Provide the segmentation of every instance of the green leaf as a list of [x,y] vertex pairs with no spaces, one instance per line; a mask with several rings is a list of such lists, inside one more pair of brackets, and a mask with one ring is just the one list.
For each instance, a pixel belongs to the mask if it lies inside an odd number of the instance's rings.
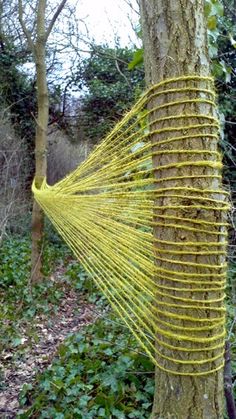
[[206,18],[208,18],[211,12],[212,7],[212,3],[209,1],[205,1],[204,8],[204,14]]
[[217,17],[222,17],[224,14],[224,7],[220,0],[214,0],[216,1],[212,1],[212,7],[211,14],[214,15],[219,16]]
[[90,396],[84,395],[80,397],[79,400],[79,406],[83,408],[87,406],[88,402],[91,398]]
[[121,419],[125,419],[125,416],[123,412],[115,408],[112,409],[112,414],[113,414],[115,418]]
[[22,343],[22,338],[21,337],[17,337],[13,339],[12,338],[12,343],[14,347],[20,346]]
[[54,417],[56,419],[65,419],[65,415],[62,413],[56,413]]
[[113,355],[113,350],[110,348],[108,348],[104,350],[104,353],[109,356],[109,355]]
[[133,60],[128,64],[128,69],[131,70],[135,68],[137,66],[143,63],[143,47],[142,49],[138,49],[137,52],[136,50],[133,56]]
[[106,417],[106,410],[104,408],[100,408],[98,411],[98,415],[101,417]]
[[206,18],[209,18],[211,16],[222,17],[224,14],[224,7],[220,0],[207,0],[205,1],[204,10],[204,14]]
[[209,47],[209,54],[211,58],[215,58],[217,57],[218,49],[215,45],[210,44]]
[[207,28],[210,30],[215,30],[217,26],[217,20],[216,16],[212,15],[214,16],[210,16],[207,21]]
[[117,389],[117,385],[118,383],[116,378],[111,374],[106,374],[108,375],[104,375],[103,385],[107,387],[107,386],[113,388],[113,390]]

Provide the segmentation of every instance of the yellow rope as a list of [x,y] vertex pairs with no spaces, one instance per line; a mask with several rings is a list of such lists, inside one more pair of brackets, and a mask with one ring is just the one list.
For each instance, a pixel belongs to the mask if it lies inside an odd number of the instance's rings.
[[[116,311],[155,364],[162,370],[176,375],[199,376],[216,372],[223,367],[225,327],[224,293],[226,272],[227,224],[225,214],[229,207],[227,200],[228,192],[222,190],[220,186],[222,165],[220,153],[212,147],[218,136],[219,123],[215,116],[215,94],[212,78],[191,75],[165,80],[150,88],[81,165],[73,172],[53,186],[49,186],[44,180],[39,190],[33,182],[32,190],[37,201]],[[194,144],[194,148],[189,148],[189,143]]]

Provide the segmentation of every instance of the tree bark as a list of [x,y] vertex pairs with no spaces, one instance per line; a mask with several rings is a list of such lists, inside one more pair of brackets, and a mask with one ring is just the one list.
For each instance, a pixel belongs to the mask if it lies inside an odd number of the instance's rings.
[[[140,0],[146,82],[148,86],[159,82],[167,78],[196,74],[203,76],[209,76],[209,60],[208,56],[206,24],[204,18],[204,0]],[[215,419],[223,417],[223,374],[222,370],[203,376],[188,376],[174,375],[156,367],[155,392],[152,417],[156,419]],[[205,252],[201,255],[183,255],[175,256],[170,254],[170,250],[175,248],[171,245],[160,245],[161,241],[178,242],[200,242],[221,240],[216,235],[206,237],[205,233],[183,230],[172,227],[154,227],[154,237],[159,241],[158,250],[155,248],[156,264],[162,268],[175,271],[201,273],[201,269],[175,264],[175,260],[194,263],[218,265],[224,261],[224,255],[219,254],[209,255]],[[177,177],[175,181],[167,180],[158,184],[161,188],[182,187],[221,190],[221,185],[218,169],[196,167],[190,165],[183,168],[170,167],[160,173],[154,169],[160,166],[175,164],[177,158],[184,161],[180,154],[164,154],[153,157],[154,172],[156,177]],[[158,143],[165,138],[165,134],[153,134],[151,138],[154,145],[153,150],[210,150],[214,153],[218,148],[217,139],[210,141],[204,137],[200,138],[190,138],[184,141],[178,141],[158,147]],[[175,210],[154,210],[154,221],[163,221],[162,215],[195,220],[200,219],[209,220],[209,212],[195,209]],[[214,115],[215,111],[211,105],[194,103],[175,105],[174,111],[176,115],[199,113],[207,115]],[[211,212],[211,222],[222,222],[225,216],[219,211]],[[182,93],[164,95],[167,102],[187,97]],[[168,196],[156,200],[156,205],[161,206],[172,202]],[[157,259],[164,256],[173,259],[173,265]],[[160,104],[161,98],[156,97],[151,104],[152,108]],[[152,116],[153,120],[166,115],[164,110]],[[207,293],[206,298],[214,298],[220,294],[212,291]],[[166,127],[165,123],[160,123],[153,127],[157,129]],[[203,151],[202,160],[214,159],[205,155]],[[184,199],[191,205],[191,194]],[[161,283],[163,286],[170,284],[163,279]],[[176,136],[174,132],[168,134],[168,138]],[[199,129],[194,132],[200,134],[205,131]],[[187,226],[194,227],[189,221]],[[169,120],[169,126],[175,122]],[[191,159],[196,159],[193,152]],[[197,122],[193,117],[192,124]],[[186,296],[191,298],[190,292]],[[184,201],[179,200],[179,205]],[[211,178],[206,175],[215,176]]]
[[[46,0],[40,0],[38,4],[37,17],[37,36],[33,51],[36,67],[37,105],[38,103],[38,108],[36,126],[35,151],[35,183],[39,189],[47,171],[47,133],[49,109],[49,104],[47,83],[46,76],[46,58],[45,54],[46,42],[45,14],[46,10]],[[43,212],[35,200],[34,202],[32,216],[32,241],[31,264],[31,282],[34,283],[42,280],[42,253],[44,222],[44,216]]]

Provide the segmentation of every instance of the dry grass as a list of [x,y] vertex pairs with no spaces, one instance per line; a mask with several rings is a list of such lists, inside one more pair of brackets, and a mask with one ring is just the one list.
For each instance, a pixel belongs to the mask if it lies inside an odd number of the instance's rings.
[[49,135],[48,140],[48,169],[47,176],[49,184],[53,184],[75,169],[88,155],[90,153],[91,147],[88,140],[83,140],[75,144],[70,142],[65,134],[58,130],[57,130]]
[[[30,168],[32,165],[32,156],[28,156],[27,146],[24,141],[16,137],[7,112],[0,110],[0,240],[9,233],[24,233],[30,229],[31,194],[30,191]],[[53,184],[62,178],[77,167],[88,155],[91,150],[91,146],[88,140],[81,140],[75,144],[70,142],[64,133],[57,129],[48,135],[48,171],[47,176],[49,184]]]
[[19,140],[15,135],[15,134],[8,117],[3,110],[0,114],[0,241],[8,231],[15,231],[20,233],[25,227],[25,220],[28,218],[30,209],[29,196],[26,185],[29,174],[28,169],[30,160],[27,155],[26,146],[23,140]]

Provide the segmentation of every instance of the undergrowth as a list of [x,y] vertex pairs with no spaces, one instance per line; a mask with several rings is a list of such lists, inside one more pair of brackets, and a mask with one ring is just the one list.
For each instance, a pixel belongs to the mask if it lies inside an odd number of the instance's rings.
[[87,327],[79,333],[69,337],[60,347],[52,365],[42,374],[38,376],[34,388],[25,385],[22,390],[20,398],[22,406],[29,404],[32,406],[25,412],[17,416],[22,419],[31,418],[42,418],[69,419],[76,418],[80,419],[109,418],[150,418],[154,389],[154,378],[153,365],[146,355],[138,352],[137,346],[129,332],[124,333],[124,327],[112,322],[112,318],[98,321],[94,324]]
[[[95,323],[85,327],[79,332],[68,337],[60,346],[57,354],[51,366],[42,374],[38,375],[34,387],[25,385],[21,391],[20,400],[21,405],[24,409],[23,413],[19,413],[18,418],[24,419],[29,418],[61,418],[69,419],[76,418],[80,419],[107,418],[149,418],[152,404],[154,388],[154,368],[151,362],[138,346],[135,339],[125,327],[121,324],[110,310],[106,300],[94,285],[92,278],[86,274],[78,263],[70,263],[66,273],[67,279],[78,291],[86,294],[88,302],[94,304],[100,317]],[[27,405],[31,406],[26,410]]]
[[[60,283],[53,282],[50,278],[50,274],[63,256],[65,252],[65,248],[45,241],[44,250],[44,273],[46,276],[44,281],[31,287],[30,284],[30,237],[22,238],[22,236],[14,236],[4,240],[0,248],[0,306],[1,304],[0,319],[1,334],[0,339],[0,350],[6,348],[11,349],[11,347],[21,346],[22,342],[21,331],[21,326],[29,322],[38,314],[42,314],[49,315],[55,313],[60,300],[63,296],[63,290]],[[29,327],[29,337],[33,338],[32,327]]]
[[41,312],[49,318],[55,314],[63,294],[63,289],[60,284],[52,281],[50,276],[56,265],[64,261],[67,266],[63,281],[78,291],[78,297],[82,291],[88,302],[94,304],[100,317],[95,323],[85,327],[80,332],[70,336],[60,345],[58,352],[50,367],[36,377],[34,384],[24,384],[20,396],[20,402],[22,410],[17,417],[22,418],[63,418],[67,419],[78,418],[84,419],[95,418],[146,418],[150,416],[154,387],[154,370],[153,365],[141,350],[133,337],[125,326],[120,323],[111,311],[104,296],[97,290],[91,277],[85,273],[81,266],[72,260],[71,255],[57,239],[50,237],[50,242],[45,243],[44,270],[46,277],[43,283],[39,284],[31,289],[29,285],[30,251],[30,240],[17,237],[5,241],[0,251],[1,277],[0,281],[1,293],[1,301],[6,306],[1,315],[1,320],[3,333],[0,339],[1,350],[15,348],[21,354],[22,348],[21,325],[29,324],[28,339],[36,339],[32,319]]
[[[154,389],[154,366],[142,351],[128,329],[118,320],[110,309],[104,296],[97,290],[92,279],[72,257],[57,237],[51,237],[45,241],[44,272],[46,276],[44,282],[30,289],[29,285],[30,239],[15,237],[5,241],[0,250],[0,293],[3,310],[0,317],[2,332],[0,339],[0,350],[15,347],[19,353],[22,349],[21,324],[29,324],[28,333],[31,339],[35,339],[32,319],[38,314],[42,313],[49,318],[55,314],[63,295],[63,286],[66,284],[78,291],[78,297],[82,294],[88,302],[93,304],[100,316],[96,322],[82,328],[79,333],[71,335],[59,346],[58,351],[51,365],[44,372],[37,375],[33,384],[24,384],[20,396],[21,410],[16,418],[23,419],[31,418],[50,419],[94,419],[105,418],[109,419],[150,418]],[[233,268],[229,270],[230,275],[227,292],[229,297],[227,301],[228,321],[228,337],[232,343],[232,368],[236,367],[236,349],[234,333],[235,311],[230,298],[233,292],[232,286],[236,272]],[[61,263],[66,267],[62,284],[51,280],[51,275],[56,266]]]

